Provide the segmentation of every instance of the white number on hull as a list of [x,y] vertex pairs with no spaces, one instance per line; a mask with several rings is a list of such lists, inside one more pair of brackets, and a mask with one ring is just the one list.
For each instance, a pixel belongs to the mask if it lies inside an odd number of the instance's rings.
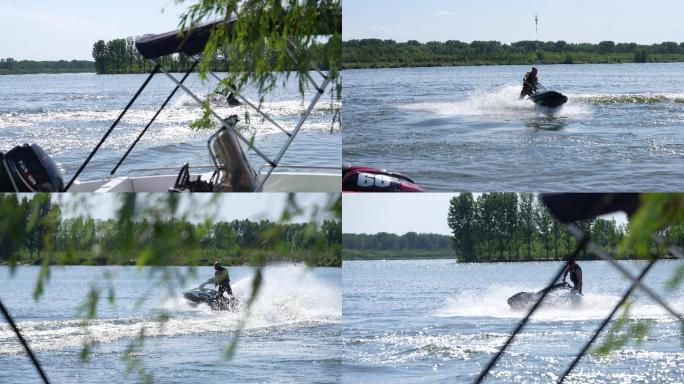
[[377,175],[366,173],[359,173],[357,182],[360,187],[368,188],[374,186],[380,188],[389,188],[391,184],[391,177],[384,175]]

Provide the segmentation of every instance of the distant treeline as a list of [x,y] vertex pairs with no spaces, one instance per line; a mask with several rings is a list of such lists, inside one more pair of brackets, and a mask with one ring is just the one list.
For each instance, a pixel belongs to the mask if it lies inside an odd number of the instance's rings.
[[[140,54],[135,46],[135,39],[130,37],[106,41],[100,40],[94,43],[92,53],[95,62],[94,67],[97,74],[113,74],[146,73],[150,72],[154,65]],[[161,57],[157,59],[164,68],[173,72],[182,72],[191,67],[191,58],[181,53]],[[219,49],[217,54],[210,66],[213,71],[225,72],[229,70],[231,60],[241,60],[236,50],[227,50]],[[319,64],[320,69],[327,70],[326,58],[322,58]],[[275,64],[277,58],[274,53],[271,61]],[[319,46],[311,49],[323,49]]]
[[95,72],[94,62],[83,60],[74,60],[68,61],[64,60],[54,61],[42,61],[20,60],[16,60],[12,58],[2,58],[0,61],[0,75],[15,74],[27,74],[50,73],[68,73]]
[[[452,231],[453,250],[459,261],[469,262],[548,260],[559,260],[571,252],[577,245],[577,240],[563,225],[556,221],[536,195],[529,193],[484,193],[475,199],[471,193],[463,193],[451,199],[448,214],[448,224]],[[625,237],[629,235],[630,223],[618,224],[612,219],[596,218],[592,220],[577,223],[580,229],[589,235],[594,242],[612,252]],[[684,246],[684,226],[664,228],[658,233],[677,245]],[[585,249],[579,257],[587,259],[596,258]],[[653,240],[651,252],[660,254],[661,250]],[[632,255],[623,255],[626,259]]]
[[[93,48],[92,55],[95,61],[95,69],[97,74],[114,74],[137,73],[146,73],[152,71],[153,65],[139,53],[135,46],[135,40],[131,37],[123,39],[116,39],[105,42],[106,41],[100,40],[94,43]],[[187,70],[191,66],[190,58],[182,53],[178,55],[168,56],[159,58],[160,63],[168,70],[175,72]]]
[[[17,207],[9,211],[15,215],[23,215],[26,226],[22,228],[13,228],[0,235],[0,264],[16,263],[29,264],[51,263],[81,265],[135,264],[138,258],[158,257],[154,260],[149,260],[144,264],[175,265],[208,265],[217,260],[226,265],[250,264],[254,261],[266,262],[293,261],[319,266],[341,266],[341,223],[336,220],[328,220],[319,225],[312,223],[278,224],[267,220],[251,221],[246,219],[227,222],[197,223],[174,219],[153,222],[144,220],[127,223],[124,229],[118,220],[100,220],[77,218],[63,219],[58,205],[46,198],[37,209],[35,204],[31,206],[27,197],[19,201],[15,195],[0,195],[0,205]],[[155,251],[164,250],[161,256],[152,256],[146,249],[137,249],[130,253],[121,253],[132,237]],[[12,238],[22,240],[13,243]]]
[[[535,194],[527,193],[485,193],[475,198],[472,193],[462,193],[452,198],[446,213],[452,236],[410,232],[402,236],[387,233],[367,234],[343,234],[343,259],[409,259],[454,257],[463,262],[561,260],[577,247],[577,239],[552,216]],[[576,224],[596,242],[612,253],[629,234],[630,222],[618,224],[614,219],[597,218]],[[684,226],[671,226],[661,229],[658,233],[676,246],[684,247]],[[661,255],[663,250],[654,240],[650,246],[650,252]],[[580,259],[596,259],[595,255],[585,249],[580,255]],[[619,257],[629,258],[633,256],[628,254]]]
[[375,234],[343,234],[343,258],[347,260],[356,259],[392,259],[415,258],[453,258],[453,252],[451,246],[452,242],[450,236],[435,234],[409,232],[400,236],[399,235],[382,232]]
[[684,62],[684,43],[668,42],[649,45],[641,45],[634,43],[617,43],[610,41],[604,41],[597,44],[583,43],[524,41],[506,44],[496,41],[475,41],[468,43],[455,40],[423,43],[413,40],[402,43],[391,40],[369,39],[343,41],[342,60],[343,68],[417,67],[442,66],[497,65],[564,64],[613,63]]

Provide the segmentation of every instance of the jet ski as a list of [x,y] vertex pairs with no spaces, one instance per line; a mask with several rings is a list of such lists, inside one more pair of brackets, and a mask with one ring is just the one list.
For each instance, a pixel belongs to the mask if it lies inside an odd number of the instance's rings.
[[568,101],[568,97],[556,91],[549,90],[544,87],[540,83],[539,87],[541,90],[528,97],[528,100],[530,100],[537,105],[549,108],[557,108],[562,106]]
[[412,179],[405,175],[400,173],[363,166],[353,166],[347,165],[343,167],[343,175],[342,186],[343,192],[423,192],[423,189],[415,183]]
[[560,107],[565,104],[569,100],[566,96],[558,92],[554,91],[541,91],[543,92],[535,93],[528,98],[537,105],[549,108],[556,108]]
[[201,304],[206,304],[213,310],[225,310],[236,311],[240,305],[240,301],[238,297],[234,296],[218,296],[218,291],[210,288],[205,288],[205,285],[210,284],[210,280],[196,288],[183,292],[183,296],[186,300],[190,301],[192,306],[197,306]]
[[538,292],[520,292],[508,298],[507,302],[512,309],[524,309],[530,307],[543,295],[545,291],[548,291],[546,298],[544,300],[544,304],[558,307],[575,306],[579,305],[581,302],[582,294],[575,291],[567,282],[565,282],[555,284]]

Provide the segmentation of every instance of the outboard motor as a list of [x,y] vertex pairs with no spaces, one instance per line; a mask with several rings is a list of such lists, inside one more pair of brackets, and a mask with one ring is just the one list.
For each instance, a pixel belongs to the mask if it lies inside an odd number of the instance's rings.
[[63,180],[54,161],[41,147],[36,144],[26,144],[16,147],[4,154],[0,151],[0,192],[62,192],[64,187]]
[[342,188],[344,192],[423,192],[423,189],[418,186],[415,182],[405,175],[399,173],[367,167],[359,166],[344,166],[343,171]]

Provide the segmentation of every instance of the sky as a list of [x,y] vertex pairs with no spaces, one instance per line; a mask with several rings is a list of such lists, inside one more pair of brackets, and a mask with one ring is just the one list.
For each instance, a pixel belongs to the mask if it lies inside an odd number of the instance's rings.
[[[286,201],[287,194],[281,193],[236,194],[225,193],[216,195],[208,194],[179,194],[181,201],[179,211],[195,213],[188,220],[195,222],[201,222],[210,217],[213,221],[231,221],[235,219],[246,219],[255,220],[268,219],[272,221],[279,220]],[[54,194],[52,197],[54,201],[64,204],[68,209],[62,209],[63,218],[88,215],[93,218],[104,220],[114,217],[116,211],[120,206],[121,200],[118,194]],[[303,207],[311,208],[315,206],[323,206],[328,200],[328,194],[322,193],[300,193],[295,196],[299,204]],[[213,197],[218,198],[218,209],[210,211],[204,210],[205,204]],[[305,215],[295,218],[292,222],[309,222],[311,212],[307,211]],[[149,198],[155,198],[154,194],[138,194],[139,201]],[[157,194],[156,197],[166,197],[166,194]]]
[[[450,199],[459,193],[444,193],[400,194],[383,193],[379,194],[361,193],[343,194],[343,218],[342,224],[344,233],[363,233],[372,234],[380,232],[392,233],[402,235],[411,231],[419,233],[434,233],[446,235],[451,235],[447,220]],[[623,213],[600,216],[605,219],[615,219],[618,225],[626,223],[628,217]],[[477,198],[480,194],[475,193],[473,197]]]
[[[455,40],[470,42],[474,40],[495,40],[506,42],[535,39],[534,14],[540,15],[539,40],[565,40],[569,42],[598,42],[604,40],[623,42],[652,43],[666,41],[684,42],[684,1],[676,0],[634,1],[602,0],[598,1],[580,0],[565,1],[539,0],[518,1],[502,0],[343,0],[343,36],[345,40],[371,37],[401,41],[416,40],[421,42]],[[165,32],[176,29],[180,15],[194,0],[178,5],[172,0],[58,0],[0,0],[0,23],[4,32],[0,50],[0,57],[33,60],[83,59],[92,60],[91,52],[94,41]]]
[[41,60],[75,59],[92,60],[92,45],[98,40],[108,40],[152,33],[161,33],[176,29],[179,21],[179,16],[192,1],[176,6],[173,0],[58,0],[0,0],[0,24],[4,33],[0,45],[0,58],[12,57],[16,59]]
[[352,194],[343,194],[343,215],[342,224],[344,233],[373,233],[384,232],[402,234],[412,231],[420,233],[435,233],[447,235],[451,233],[447,223],[447,216],[450,199],[458,194],[444,193],[402,194],[382,193],[378,194],[358,193]]
[[507,43],[524,40],[535,40],[535,13],[539,16],[539,40],[547,41],[588,42],[596,43],[605,40],[646,44],[668,41],[684,42],[684,0],[655,0],[651,1],[621,0],[573,0],[569,1],[535,0],[518,1],[504,0],[343,0],[343,39],[375,38],[392,39],[398,41],[417,40],[421,42],[455,40],[470,42],[474,40],[495,40]]

